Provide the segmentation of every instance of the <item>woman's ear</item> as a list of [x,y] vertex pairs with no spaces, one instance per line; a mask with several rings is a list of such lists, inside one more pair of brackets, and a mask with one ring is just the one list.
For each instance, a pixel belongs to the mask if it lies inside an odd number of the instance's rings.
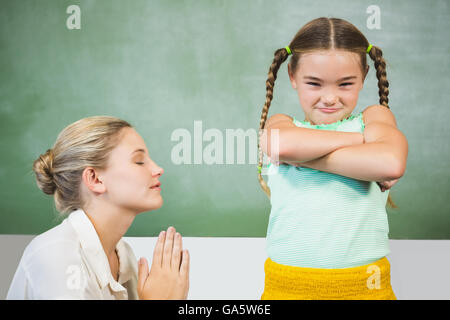
[[98,170],[97,170],[92,167],[87,167],[83,170],[82,175],[82,180],[83,184],[87,187],[87,189],[95,193],[100,194],[104,193],[106,190],[106,188],[101,178],[100,178]]
[[291,68],[290,63],[288,63],[288,73],[292,87],[294,88],[292,89],[297,89],[297,85],[293,74]]

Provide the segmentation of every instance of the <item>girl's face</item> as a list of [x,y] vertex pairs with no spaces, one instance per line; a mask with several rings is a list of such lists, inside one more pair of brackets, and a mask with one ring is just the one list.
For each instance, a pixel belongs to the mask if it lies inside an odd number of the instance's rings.
[[364,76],[361,73],[359,57],[356,53],[340,50],[327,50],[303,54],[300,58],[295,74],[292,74],[289,64],[288,69],[292,87],[297,91],[301,105],[305,114],[305,119],[313,124],[329,124],[346,118],[351,114],[357,103],[359,92],[363,88],[363,84],[368,68]]
[[163,201],[160,188],[154,188],[155,185],[159,184],[159,178],[163,173],[163,169],[156,164],[150,157],[143,138],[132,128],[123,128],[121,133],[121,139],[118,145],[112,150],[108,160],[108,164],[106,169],[99,172],[100,179],[104,183],[106,191],[103,195],[107,201],[121,208],[137,213],[158,209],[162,206]]

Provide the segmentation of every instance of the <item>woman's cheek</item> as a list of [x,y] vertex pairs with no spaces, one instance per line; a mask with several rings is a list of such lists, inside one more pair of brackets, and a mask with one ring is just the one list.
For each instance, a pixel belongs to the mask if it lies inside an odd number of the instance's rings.
[[136,179],[135,175],[131,174],[128,172],[121,172],[112,178],[111,182],[113,186],[111,189],[112,196],[122,203],[130,200],[135,198],[137,193],[136,186]]

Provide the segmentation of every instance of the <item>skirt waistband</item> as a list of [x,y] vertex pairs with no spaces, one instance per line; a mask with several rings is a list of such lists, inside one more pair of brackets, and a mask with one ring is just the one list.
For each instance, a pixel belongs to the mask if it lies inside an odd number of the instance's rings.
[[265,288],[261,299],[396,299],[390,283],[390,264],[386,257],[384,257],[374,262],[363,266],[340,269],[327,269],[305,268],[279,264],[268,258],[265,263]]

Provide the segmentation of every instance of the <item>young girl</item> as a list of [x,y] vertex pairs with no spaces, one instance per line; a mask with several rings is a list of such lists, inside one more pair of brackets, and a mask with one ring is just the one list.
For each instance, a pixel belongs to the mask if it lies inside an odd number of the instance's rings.
[[150,273],[146,259],[142,258],[138,263],[131,248],[122,238],[138,213],[160,208],[163,202],[159,179],[164,171],[149,156],[144,140],[127,122],[113,117],[98,116],[82,119],[66,127],[59,135],[52,149],[39,156],[33,165],[38,187],[46,194],[53,195],[57,211],[71,214],[59,225],[33,239],[24,252],[6,299],[185,299],[188,291],[189,261],[188,251],[182,249],[182,238],[173,227],[160,233],[154,252]]
[[[405,172],[408,149],[407,140],[397,127],[395,118],[388,106],[388,83],[381,49],[371,45],[360,31],[350,23],[342,19],[322,17],[311,21],[301,28],[287,47],[276,50],[266,83],[267,93],[260,124],[259,170],[258,177],[263,189],[270,198],[271,210],[267,234],[267,246],[268,258],[265,264],[265,288],[261,299],[396,299],[390,284],[390,265],[385,256],[389,254],[388,225],[385,207],[388,195],[385,191],[394,185]],[[283,114],[275,114],[265,123],[273,94],[273,89],[279,67],[292,54],[287,70],[292,86],[297,92],[306,119],[301,121]],[[374,63],[378,80],[380,105],[373,105],[356,115],[352,114],[369,68],[366,61],[367,52]],[[268,166],[268,185],[261,177],[263,151],[275,163]]]

